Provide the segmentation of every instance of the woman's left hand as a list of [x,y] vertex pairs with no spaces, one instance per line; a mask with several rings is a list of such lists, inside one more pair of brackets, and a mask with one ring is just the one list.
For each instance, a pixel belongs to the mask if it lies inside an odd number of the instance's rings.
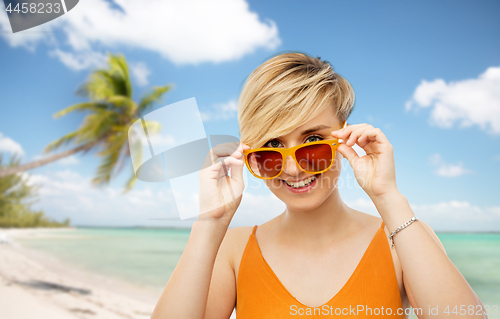
[[[331,135],[335,138],[343,139],[343,141],[336,150],[340,153],[348,160],[354,172],[357,181],[364,191],[373,199],[376,197],[398,192],[396,184],[394,159],[392,146],[379,128],[375,128],[371,125],[365,123],[363,124],[347,125],[344,129],[332,132]],[[352,146],[357,143],[367,154],[359,157]]]

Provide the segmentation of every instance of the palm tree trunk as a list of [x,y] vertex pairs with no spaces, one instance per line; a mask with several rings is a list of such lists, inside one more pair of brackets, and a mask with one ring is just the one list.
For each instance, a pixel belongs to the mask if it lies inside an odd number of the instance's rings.
[[5,169],[0,169],[0,178],[2,178],[14,174],[39,167],[53,162],[60,159],[79,152],[83,151],[87,151],[99,143],[103,141],[106,137],[102,137],[86,144],[81,145],[75,148],[64,151],[45,158],[28,163],[22,165],[4,168]]

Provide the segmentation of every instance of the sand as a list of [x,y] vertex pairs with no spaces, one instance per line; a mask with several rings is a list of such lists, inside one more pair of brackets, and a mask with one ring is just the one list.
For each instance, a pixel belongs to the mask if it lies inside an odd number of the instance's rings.
[[[16,238],[28,236],[39,235],[40,231],[46,232],[48,228],[40,229],[32,228],[30,229],[0,229],[0,318],[5,319],[49,319],[88,319],[113,319],[118,318],[141,319],[150,318],[153,310],[160,296],[161,291],[156,293],[124,282],[80,269],[76,269],[50,256],[22,246],[16,243]],[[53,228],[50,232],[57,232],[65,229]],[[234,311],[230,319],[236,319]]]

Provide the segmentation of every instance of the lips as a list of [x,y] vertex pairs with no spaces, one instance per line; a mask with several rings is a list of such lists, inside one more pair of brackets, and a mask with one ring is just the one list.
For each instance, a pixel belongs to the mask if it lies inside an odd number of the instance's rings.
[[281,180],[286,190],[294,194],[297,194],[297,196],[301,196],[300,194],[305,195],[303,194],[308,194],[312,191],[311,190],[315,188],[318,183],[318,179],[320,178],[320,174],[314,175],[317,178],[314,178],[311,182],[306,185],[299,187],[295,187],[290,185],[283,180]]
[[308,176],[302,179],[298,180],[286,180],[282,179],[282,180],[290,183],[292,182],[296,183],[307,179],[313,176],[316,176],[316,178],[318,174],[315,175],[309,176]]
[[[316,174],[316,175],[309,176],[302,179],[294,182],[290,182],[285,180],[282,180],[284,184],[295,189],[300,189],[308,186],[312,184],[317,179],[320,174]],[[297,184],[298,183],[306,180],[310,180],[307,184],[298,186],[294,185],[291,185],[291,183]]]

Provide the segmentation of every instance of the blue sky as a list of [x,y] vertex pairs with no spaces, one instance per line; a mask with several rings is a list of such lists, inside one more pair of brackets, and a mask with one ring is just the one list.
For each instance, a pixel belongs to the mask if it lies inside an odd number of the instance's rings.
[[[51,114],[82,100],[73,93],[87,77],[92,68],[103,62],[106,52],[123,53],[131,66],[134,84],[134,95],[137,99],[151,86],[174,83],[175,87],[155,109],[194,96],[203,114],[206,133],[238,136],[238,125],[234,108],[245,77],[269,56],[285,50],[298,50],[328,60],[338,72],[350,81],[356,91],[356,104],[348,123],[368,123],[381,129],[394,147],[398,188],[408,199],[416,214],[436,230],[500,231],[500,208],[498,180],[500,172],[500,23],[497,16],[500,6],[498,1],[308,1],[222,1],[218,0],[171,2],[85,0],[63,17],[35,28],[12,34],[4,9],[0,13],[0,109],[0,150],[7,154],[22,152],[23,163],[37,158],[48,143],[77,128],[84,114],[73,114],[54,120]],[[107,188],[95,189],[88,184],[100,161],[93,154],[79,155],[29,172],[32,182],[43,184],[37,206],[54,218],[61,219],[69,217],[75,225],[110,225],[189,226],[192,221],[159,220],[153,218],[172,218],[175,206],[169,184],[139,182],[130,194],[119,196],[120,190],[130,171],[124,170]],[[236,226],[260,224],[281,213],[285,206],[262,185],[248,189],[232,223]],[[346,185],[340,191],[347,204],[356,209],[376,215],[376,210],[364,192],[354,184],[349,164],[345,161],[343,174]]]

